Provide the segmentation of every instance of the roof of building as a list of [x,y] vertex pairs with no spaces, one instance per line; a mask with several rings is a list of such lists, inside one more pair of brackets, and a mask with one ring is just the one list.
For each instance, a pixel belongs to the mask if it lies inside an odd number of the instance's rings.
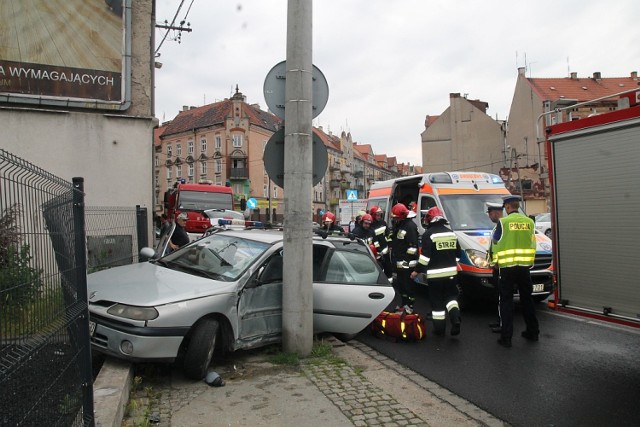
[[316,135],[321,139],[327,148],[342,152],[340,144],[340,138],[334,135],[325,133],[322,127],[314,127],[313,130]]
[[[172,135],[203,128],[224,124],[226,119],[233,116],[234,100],[238,100],[237,95],[243,96],[238,91],[232,99],[226,99],[222,101],[198,107],[192,107],[180,112],[167,126],[162,136]],[[278,130],[282,123],[282,120],[273,114],[262,110],[256,105],[250,105],[243,101],[241,103],[241,117],[245,117],[249,119],[250,125],[256,126],[274,132]]]
[[596,72],[590,77],[579,78],[576,73],[571,73],[571,77],[557,78],[527,78],[527,80],[541,100],[555,101],[561,99],[566,99],[577,100],[578,102],[591,100],[611,95],[612,94],[640,88],[637,72],[633,72],[627,77],[613,77],[603,78],[600,73]]

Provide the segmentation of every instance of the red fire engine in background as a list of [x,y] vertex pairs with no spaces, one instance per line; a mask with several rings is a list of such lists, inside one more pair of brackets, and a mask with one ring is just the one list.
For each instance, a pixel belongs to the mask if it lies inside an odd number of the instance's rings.
[[210,219],[202,212],[209,209],[223,209],[234,210],[234,196],[231,187],[219,185],[204,182],[202,183],[176,183],[173,188],[165,192],[164,199],[165,212],[168,220],[173,221],[178,214],[186,212],[188,216],[185,228],[187,232],[194,233],[201,233],[206,230],[211,226]]

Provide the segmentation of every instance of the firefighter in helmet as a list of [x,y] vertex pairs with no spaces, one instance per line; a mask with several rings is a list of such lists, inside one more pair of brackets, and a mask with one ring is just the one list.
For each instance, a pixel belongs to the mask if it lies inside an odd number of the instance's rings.
[[372,206],[369,211],[373,221],[371,225],[375,235],[374,239],[374,243],[376,250],[379,255],[378,261],[386,276],[390,278],[392,275],[392,267],[390,257],[389,244],[391,240],[391,236],[387,224],[384,220],[384,211],[378,206]]
[[356,226],[352,232],[355,236],[363,240],[368,244],[373,244],[375,235],[373,230],[371,227],[373,219],[369,213],[362,215],[360,223],[356,225]]
[[429,287],[429,299],[431,304],[434,333],[439,336],[444,335],[446,328],[446,318],[448,313],[451,324],[450,334],[454,336],[459,334],[461,321],[458,301],[458,289],[457,266],[461,252],[461,247],[454,232],[449,227],[443,212],[439,207],[432,207],[425,214],[424,221],[426,229],[422,237],[422,250],[419,256],[418,266],[415,272],[411,273],[411,278],[415,279],[418,274],[425,274]]
[[418,245],[419,235],[417,226],[412,219],[416,215],[401,203],[394,205],[391,211],[393,220],[391,250],[392,260],[396,274],[396,278],[394,282],[394,287],[401,297],[401,306],[397,307],[397,311],[403,312],[410,314],[414,312],[415,294],[414,283],[411,279],[411,275],[414,271],[418,262]]
[[345,231],[335,223],[336,216],[332,212],[328,211],[323,214],[322,219],[322,223],[320,229],[328,234],[337,234],[342,233]]

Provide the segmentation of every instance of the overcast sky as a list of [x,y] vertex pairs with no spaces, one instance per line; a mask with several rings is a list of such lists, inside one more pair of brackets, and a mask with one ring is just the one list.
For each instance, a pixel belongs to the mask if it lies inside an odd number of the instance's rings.
[[[479,99],[489,104],[488,115],[504,120],[508,114],[519,67],[527,67],[527,77],[565,77],[576,71],[579,77],[589,77],[597,70],[605,77],[623,77],[640,68],[640,7],[637,0],[541,0],[534,2],[515,0],[476,1],[469,0],[314,0],[313,5],[313,62],[324,74],[329,86],[329,102],[313,124],[337,134],[350,131],[355,142],[372,145],[375,153],[396,156],[399,162],[421,164],[421,135],[426,115],[439,115],[449,106],[449,93],[468,94],[468,99]],[[231,97],[237,84],[249,103],[257,103],[266,110],[263,89],[264,78],[274,65],[286,58],[287,0],[185,0],[176,22],[182,20],[191,5],[187,19],[194,31],[182,34],[181,44],[173,40],[176,33],[170,32],[160,49],[162,68],[156,71],[156,116],[163,122],[174,118],[184,105],[200,106]],[[157,23],[172,20],[182,0],[157,0]],[[156,46],[160,43],[166,31],[157,29]]]

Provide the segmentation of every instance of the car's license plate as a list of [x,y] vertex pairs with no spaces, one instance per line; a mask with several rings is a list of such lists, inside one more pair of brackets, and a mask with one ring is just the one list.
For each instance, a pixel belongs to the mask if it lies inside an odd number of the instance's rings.
[[544,290],[544,284],[534,284],[533,287],[533,292],[543,292]]
[[89,328],[90,336],[93,336],[95,332],[96,327],[96,323],[91,321],[89,321]]

